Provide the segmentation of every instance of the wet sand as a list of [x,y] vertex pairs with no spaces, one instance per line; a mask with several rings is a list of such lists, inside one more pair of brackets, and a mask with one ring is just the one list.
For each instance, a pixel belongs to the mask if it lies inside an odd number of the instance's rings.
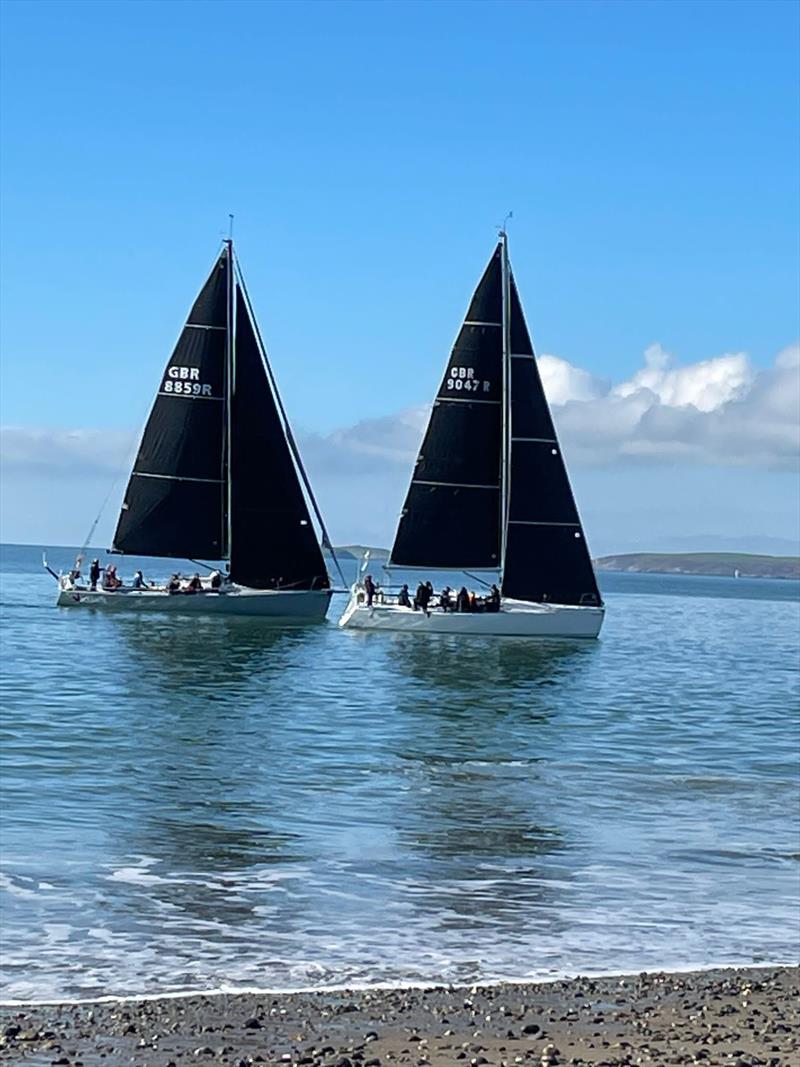
[[562,981],[555,983],[281,994],[219,994],[92,1004],[0,1008],[0,1062],[42,1067],[117,1067],[172,1067],[204,1063],[249,1067],[253,1064],[304,1064],[310,1067],[382,1067],[389,1064],[422,1067],[529,1064],[541,1067],[568,1065],[700,1064],[733,1067],[782,1067],[800,1065],[800,970],[786,966]]

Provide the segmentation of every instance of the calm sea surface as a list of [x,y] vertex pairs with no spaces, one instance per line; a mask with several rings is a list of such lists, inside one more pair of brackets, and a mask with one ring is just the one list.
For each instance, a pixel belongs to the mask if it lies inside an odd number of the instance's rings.
[[[601,575],[609,612],[600,642],[552,644],[340,632],[333,624],[275,632],[259,621],[112,615],[54,608],[55,584],[42,572],[37,549],[6,547],[2,550],[2,715],[0,801],[3,998],[48,998],[237,987],[296,988],[341,983],[482,979],[795,959],[798,951],[798,675],[799,583],[621,575]],[[73,552],[51,552],[55,567],[69,566]],[[345,598],[336,597],[330,615],[337,620]]]

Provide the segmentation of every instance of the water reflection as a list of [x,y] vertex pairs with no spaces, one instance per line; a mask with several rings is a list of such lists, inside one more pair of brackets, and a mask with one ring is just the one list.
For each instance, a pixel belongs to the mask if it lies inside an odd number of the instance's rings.
[[521,685],[540,684],[558,684],[561,679],[581,670],[590,662],[595,651],[594,642],[550,642],[538,644],[522,639],[463,639],[440,635],[391,635],[387,649],[389,665],[393,670],[409,674],[431,686],[446,688],[450,694],[460,693],[466,698],[477,689],[492,688],[499,695],[507,696]]

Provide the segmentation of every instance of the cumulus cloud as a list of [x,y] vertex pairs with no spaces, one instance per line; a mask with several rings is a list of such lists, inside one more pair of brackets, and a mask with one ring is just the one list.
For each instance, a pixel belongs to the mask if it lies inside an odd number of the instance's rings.
[[549,365],[566,363],[553,356],[543,368],[543,380],[565,447],[575,461],[591,464],[612,462],[624,458],[650,459],[684,459],[714,465],[749,465],[776,468],[797,466],[800,449],[800,348],[795,344],[779,353],[771,367],[755,371],[745,353],[727,354],[681,367],[661,346],[653,345],[645,352],[645,365],[628,380],[608,387],[595,380],[593,390],[582,381],[571,395],[564,392],[563,381],[570,376],[561,368],[553,386]]
[[[645,351],[643,366],[626,381],[615,383],[600,379],[552,354],[539,356],[539,369],[561,439],[571,465],[606,465],[621,461],[653,462],[682,460],[709,465],[744,465],[776,469],[796,467],[800,450],[800,346],[793,345],[780,352],[770,367],[756,370],[745,353],[730,353],[682,366],[658,344]],[[298,433],[301,450],[313,478],[328,479],[386,475],[404,486],[423,433],[430,407],[422,406],[357,423],[327,435]],[[49,472],[54,475],[76,470],[100,475],[127,469],[137,438],[137,431],[61,430],[7,427],[2,430],[2,457],[5,471]]]

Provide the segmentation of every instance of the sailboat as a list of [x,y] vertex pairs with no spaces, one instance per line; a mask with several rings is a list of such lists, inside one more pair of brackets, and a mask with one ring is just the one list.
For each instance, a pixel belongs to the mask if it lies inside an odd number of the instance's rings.
[[369,596],[362,582],[357,580],[339,626],[356,629],[540,637],[597,637],[604,618],[603,603],[541,379],[509,259],[507,235],[501,229],[499,241],[475,291],[457,337],[432,408],[386,569],[421,570],[423,578],[446,571],[470,574],[475,571],[494,573],[499,583],[491,597],[470,599],[459,612],[435,597],[423,607],[403,606],[393,593],[381,589]]
[[211,578],[161,585],[139,582],[137,587],[108,580],[109,565],[103,583],[87,582],[81,573],[82,556],[69,574],[59,576],[58,606],[265,616],[280,622],[314,622],[324,619],[333,590],[308,507],[312,504],[325,548],[331,545],[273,377],[231,239],[223,247],[189,314],[160,382],[126,489],[113,541],[112,553],[193,561],[230,561],[227,575],[216,569]]

